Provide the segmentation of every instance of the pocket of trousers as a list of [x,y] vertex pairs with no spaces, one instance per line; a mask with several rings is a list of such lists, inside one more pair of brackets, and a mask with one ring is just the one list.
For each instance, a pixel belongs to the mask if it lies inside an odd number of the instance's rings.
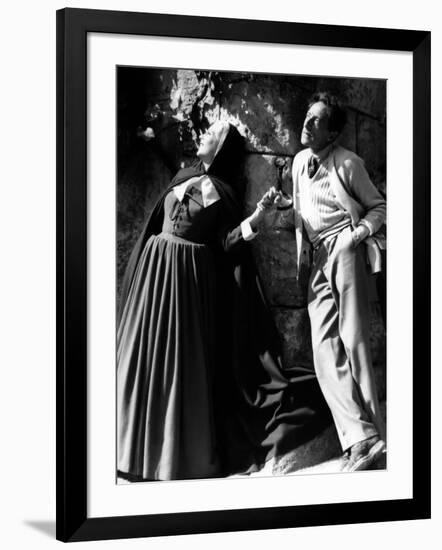
[[348,226],[344,229],[343,229],[340,235],[341,239],[340,248],[342,249],[355,250],[358,245],[358,244],[355,240],[353,234],[353,230],[351,226]]

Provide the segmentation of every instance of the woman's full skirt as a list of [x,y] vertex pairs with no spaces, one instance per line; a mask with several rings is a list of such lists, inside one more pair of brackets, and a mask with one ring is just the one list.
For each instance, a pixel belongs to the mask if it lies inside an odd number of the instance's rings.
[[217,476],[219,470],[213,407],[213,326],[215,282],[215,271],[212,253],[206,245],[193,243],[171,234],[164,233],[149,237],[138,263],[117,331],[117,439],[118,471],[132,479],[146,480],[191,479]]

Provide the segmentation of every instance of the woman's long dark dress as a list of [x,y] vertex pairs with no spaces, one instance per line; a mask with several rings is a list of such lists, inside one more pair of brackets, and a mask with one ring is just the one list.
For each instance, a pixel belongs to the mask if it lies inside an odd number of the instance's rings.
[[214,365],[216,352],[213,341],[216,286],[215,258],[209,242],[215,239],[231,248],[241,238],[237,228],[237,239],[225,228],[229,217],[221,199],[203,209],[201,191],[191,186],[181,203],[171,189],[164,200],[164,218],[162,232],[149,238],[139,259],[120,322],[117,338],[118,442],[118,470],[143,479],[176,479],[212,477],[220,474],[214,413],[213,392]]

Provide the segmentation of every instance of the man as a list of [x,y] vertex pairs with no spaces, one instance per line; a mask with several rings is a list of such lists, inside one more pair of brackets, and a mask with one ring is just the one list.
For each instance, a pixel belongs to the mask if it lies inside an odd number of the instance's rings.
[[297,237],[298,275],[312,256],[308,295],[308,308],[311,324],[312,343],[315,369],[321,389],[332,413],[345,459],[343,471],[355,471],[369,468],[385,451],[385,430],[379,408],[370,351],[370,343],[367,258],[375,272],[379,269],[379,241],[376,234],[385,220],[386,206],[384,199],[370,180],[362,161],[358,156],[334,143],[346,123],[346,114],[334,97],[326,93],[318,93],[312,98],[302,130],[301,143],[307,148],[296,155],[292,168],[294,191],[294,203]]

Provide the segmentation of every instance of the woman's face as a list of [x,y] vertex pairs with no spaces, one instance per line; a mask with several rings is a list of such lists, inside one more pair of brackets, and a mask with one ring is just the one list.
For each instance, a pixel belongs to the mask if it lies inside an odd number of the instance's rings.
[[204,162],[210,164],[214,159],[217,151],[218,145],[220,142],[223,131],[223,125],[217,122],[212,124],[202,136],[200,140],[200,144],[197,152],[197,156]]

